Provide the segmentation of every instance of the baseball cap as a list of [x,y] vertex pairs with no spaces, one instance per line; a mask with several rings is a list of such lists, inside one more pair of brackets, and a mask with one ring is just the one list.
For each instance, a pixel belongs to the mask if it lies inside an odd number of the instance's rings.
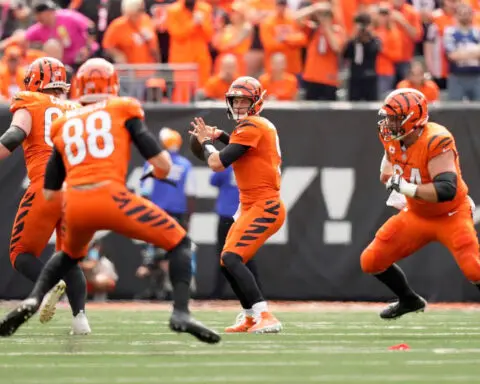
[[49,10],[54,10],[58,9],[56,3],[51,0],[38,0],[34,2],[32,7],[35,13],[38,13],[43,12]]

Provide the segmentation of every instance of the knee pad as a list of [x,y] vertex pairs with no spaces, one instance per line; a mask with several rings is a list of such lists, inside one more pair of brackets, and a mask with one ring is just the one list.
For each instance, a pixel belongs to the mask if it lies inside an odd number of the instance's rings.
[[375,274],[381,272],[387,268],[380,266],[378,254],[374,250],[368,247],[362,252],[360,259],[360,263],[362,271],[367,274]]
[[231,270],[235,268],[235,266],[240,265],[238,264],[243,264],[243,261],[240,255],[230,252],[225,252],[221,257],[221,263],[226,269]]

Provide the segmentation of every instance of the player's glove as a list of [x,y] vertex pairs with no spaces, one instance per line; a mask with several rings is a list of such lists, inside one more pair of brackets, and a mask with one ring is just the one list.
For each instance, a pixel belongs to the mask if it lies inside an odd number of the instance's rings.
[[394,190],[404,195],[412,198],[415,197],[418,186],[412,183],[407,182],[402,176],[398,174],[393,174],[389,179],[386,184],[386,188],[388,192],[392,192]]
[[157,180],[173,186],[176,187],[177,185],[175,182],[167,179],[159,179],[154,176],[153,172],[154,168],[153,165],[150,165],[145,172],[140,178],[140,181],[143,181],[148,178],[151,177]]

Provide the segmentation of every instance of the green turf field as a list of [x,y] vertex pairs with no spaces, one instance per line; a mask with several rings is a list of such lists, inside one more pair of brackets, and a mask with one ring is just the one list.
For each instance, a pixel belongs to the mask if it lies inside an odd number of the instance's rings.
[[[68,336],[67,331],[70,325],[70,315],[67,309],[60,309],[52,323],[41,325],[36,316],[13,337],[0,340],[0,384],[37,384],[190,383],[287,383],[296,384],[317,382],[322,383],[480,383],[480,310],[434,310],[392,322],[380,321],[376,312],[368,308],[357,310],[345,310],[340,307],[322,310],[286,312],[276,311],[277,316],[284,322],[284,332],[277,335],[224,335],[222,343],[214,346],[199,343],[189,336],[173,334],[165,327],[169,312],[146,310],[90,309],[89,314],[93,334],[88,336]],[[237,312],[222,310],[203,309],[197,312],[197,318],[219,330],[233,321]],[[411,347],[411,351],[389,351],[388,346],[405,342]]]

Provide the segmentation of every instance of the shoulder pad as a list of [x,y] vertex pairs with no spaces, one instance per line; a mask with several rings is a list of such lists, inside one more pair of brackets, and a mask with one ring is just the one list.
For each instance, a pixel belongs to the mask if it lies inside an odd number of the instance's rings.
[[450,132],[446,130],[442,132],[437,132],[428,137],[427,144],[427,150],[430,158],[432,158],[450,150],[455,150],[455,142],[453,137]]
[[132,97],[120,97],[115,100],[118,108],[121,108],[123,114],[127,120],[133,118],[137,118],[144,119],[144,112],[141,103],[136,99]]
[[37,108],[40,102],[43,95],[36,92],[25,91],[21,91],[16,94],[11,101],[10,110],[13,113],[20,109],[28,109]]

